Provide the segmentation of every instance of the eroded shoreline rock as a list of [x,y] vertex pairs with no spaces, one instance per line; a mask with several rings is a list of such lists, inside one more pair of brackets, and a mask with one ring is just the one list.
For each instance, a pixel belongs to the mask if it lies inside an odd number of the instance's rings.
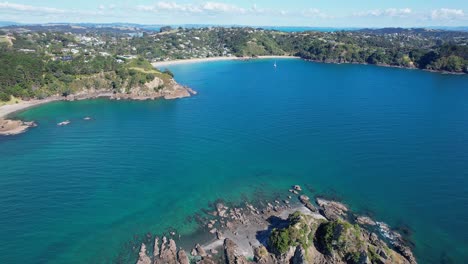
[[[348,216],[352,214],[346,206],[342,203],[321,198],[316,198],[319,210],[312,204],[309,197],[302,194],[294,204],[283,203],[278,200],[267,202],[262,206],[256,207],[248,203],[243,207],[228,207],[222,203],[218,203],[214,206],[216,214],[211,210],[207,210],[207,217],[201,224],[213,240],[205,244],[196,244],[189,256],[182,248],[178,250],[175,241],[164,238],[160,248],[155,247],[154,263],[175,263],[185,264],[190,262],[200,264],[222,263],[233,264],[258,263],[318,263],[322,264],[361,263],[400,263],[415,264],[416,260],[411,250],[399,234],[383,223],[377,222],[369,217],[355,216],[356,224],[352,224],[347,221]],[[138,261],[147,261],[146,256],[140,250],[140,256]],[[379,235],[390,239],[391,243],[387,244]],[[364,226],[372,226],[373,230],[367,230]],[[307,205],[309,204],[316,210],[312,211]],[[381,232],[378,236],[375,232]],[[155,244],[159,243],[156,238]],[[141,262],[137,264],[147,264]]]

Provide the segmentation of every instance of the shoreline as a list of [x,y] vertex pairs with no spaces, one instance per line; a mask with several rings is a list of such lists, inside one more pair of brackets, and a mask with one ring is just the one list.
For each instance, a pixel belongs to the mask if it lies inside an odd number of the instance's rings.
[[[139,251],[136,264],[165,263],[190,263],[195,261],[202,264],[223,263],[233,264],[262,263],[294,263],[298,264],[311,263],[342,263],[348,258],[350,253],[358,254],[363,259],[373,259],[373,263],[395,263],[416,264],[417,261],[410,246],[403,236],[385,223],[376,221],[367,216],[357,214],[351,211],[347,205],[333,200],[327,200],[319,196],[311,197],[304,195],[299,185],[295,185],[289,190],[275,199],[260,201],[256,204],[247,201],[237,205],[227,204],[220,200],[205,210],[203,214],[199,215],[197,222],[199,226],[198,239],[191,236],[183,238],[174,229],[161,234],[148,235],[142,240],[138,241],[133,248],[135,254]],[[341,226],[333,232],[339,235],[334,239],[346,239],[349,250],[335,246],[332,252],[326,251],[320,246],[326,239],[321,231],[326,226]],[[278,252],[282,244],[271,243],[276,229],[281,231],[284,241],[297,241],[287,244],[285,250]],[[292,227],[295,230],[301,230],[303,238],[299,239],[296,232],[290,231]],[[370,262],[354,262],[356,263],[371,263]],[[304,237],[310,242],[305,242]],[[147,249],[153,247],[153,251]],[[334,243],[330,241],[325,243]]]
[[34,99],[27,101],[22,101],[18,103],[0,106],[0,136],[6,136],[17,135],[25,132],[32,127],[37,127],[37,123],[33,121],[27,122],[10,117],[16,113],[48,103],[60,101],[70,101],[89,100],[101,98],[107,98],[110,100],[141,100],[154,100],[159,99],[170,100],[189,97],[198,93],[191,88],[179,86],[179,88],[173,91],[173,93],[153,95],[124,94],[120,93],[113,93],[107,90],[87,91],[73,94],[66,97],[56,95],[43,99]]
[[290,56],[286,55],[282,56],[281,55],[275,56],[274,55],[270,56],[246,57],[237,57],[233,56],[229,57],[228,56],[220,57],[198,58],[187,59],[177,60],[173,60],[157,62],[152,63],[153,67],[157,68],[166,66],[175,65],[187,64],[198,63],[210,62],[221,61],[245,61],[250,60],[273,59],[301,59],[300,57],[294,56]]
[[225,57],[196,58],[176,60],[172,60],[156,62],[151,63],[155,68],[178,65],[209,62],[224,61],[246,61],[250,60],[273,59],[298,59],[303,60],[307,62],[322,63],[327,64],[346,64],[363,65],[367,65],[381,67],[394,68],[410,70],[420,70],[426,72],[454,75],[464,75],[468,73],[462,72],[453,72],[441,70],[422,69],[415,67],[408,67],[395,65],[385,64],[375,64],[351,62],[345,62],[323,61],[304,58],[298,56],[280,55],[267,55],[269,56],[247,57],[237,57],[233,56],[229,57],[225,56]]
[[27,101],[22,101],[18,103],[14,104],[9,104],[1,106],[0,107],[0,119],[8,119],[8,116],[21,111],[38,106],[44,104],[56,101],[64,100],[64,99],[57,97],[48,97],[50,98],[42,99],[35,99]]

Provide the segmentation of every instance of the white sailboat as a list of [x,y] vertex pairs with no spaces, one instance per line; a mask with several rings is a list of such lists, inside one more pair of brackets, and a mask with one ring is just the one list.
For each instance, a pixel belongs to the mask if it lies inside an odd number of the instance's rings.
[[274,68],[277,68],[277,64],[275,60],[274,66],[273,64]]

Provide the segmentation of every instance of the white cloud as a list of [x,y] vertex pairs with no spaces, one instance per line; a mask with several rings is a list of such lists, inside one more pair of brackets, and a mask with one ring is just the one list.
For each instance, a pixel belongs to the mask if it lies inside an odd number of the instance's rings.
[[331,18],[331,16],[329,16],[320,10],[316,8],[311,8],[302,12],[303,16],[310,17],[327,18]]
[[67,11],[60,9],[48,7],[41,7],[26,5],[7,2],[0,2],[0,10],[14,11],[25,12],[48,13],[46,14],[63,14]]
[[451,20],[463,18],[465,17],[464,11],[460,9],[456,9],[440,8],[442,9],[433,10],[431,13],[431,18],[434,20]]
[[161,2],[163,1],[155,3],[154,5],[140,5],[136,7],[137,10],[142,11],[154,12],[167,11],[172,11],[186,13],[235,13],[247,13],[247,10],[238,6],[220,2],[205,2],[197,5],[193,4],[180,4],[176,2]]
[[365,17],[365,16],[382,17],[404,17],[408,16],[412,14],[412,10],[409,8],[404,8],[400,9],[394,8],[390,8],[383,10],[379,9],[371,10],[355,13],[354,16]]
[[218,12],[227,13],[245,13],[246,11],[245,9],[234,5],[224,3],[216,2],[207,2],[203,4],[202,5],[202,9],[206,11]]

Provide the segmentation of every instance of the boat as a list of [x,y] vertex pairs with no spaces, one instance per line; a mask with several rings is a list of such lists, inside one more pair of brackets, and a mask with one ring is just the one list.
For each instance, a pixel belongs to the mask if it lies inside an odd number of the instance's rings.
[[273,64],[274,68],[277,68],[277,64],[275,60],[274,66]]
[[59,126],[65,126],[71,123],[71,121],[67,120],[64,121],[57,124]]
[[87,121],[91,120],[91,117],[85,117],[84,120]]

